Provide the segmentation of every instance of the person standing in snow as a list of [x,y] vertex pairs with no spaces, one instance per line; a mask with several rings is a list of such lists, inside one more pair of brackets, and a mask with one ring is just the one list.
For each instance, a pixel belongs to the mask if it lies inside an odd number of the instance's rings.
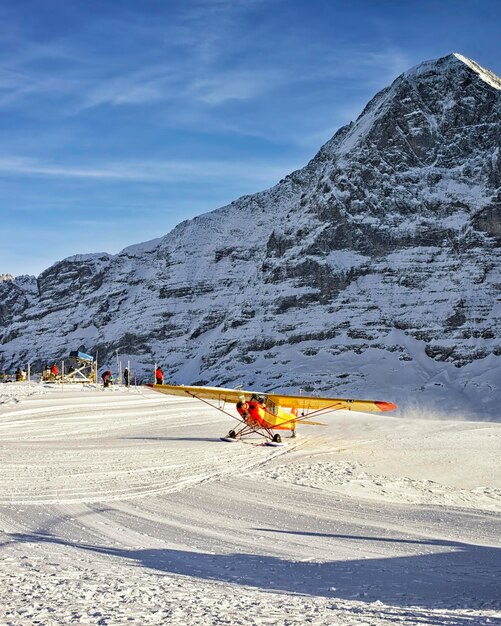
[[102,378],[104,387],[109,387],[113,380],[112,373],[110,370],[107,370],[102,373]]
[[48,364],[46,363],[43,368],[42,375],[42,381],[49,381],[51,377],[51,370]]
[[165,384],[164,383],[164,377],[163,372],[160,366],[159,365],[155,371],[155,374],[156,384],[161,385]]
[[126,368],[124,370],[123,376],[124,374],[124,379],[126,387],[129,387],[130,385],[130,375],[129,370],[130,369]]
[[51,368],[51,373],[54,379],[58,376],[59,372],[59,369],[56,362],[54,362]]

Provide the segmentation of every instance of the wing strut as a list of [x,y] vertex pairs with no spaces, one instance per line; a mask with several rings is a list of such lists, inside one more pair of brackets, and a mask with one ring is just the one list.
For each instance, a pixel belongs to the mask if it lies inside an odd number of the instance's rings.
[[288,425],[294,422],[299,423],[307,418],[309,418],[317,414],[321,414],[322,412],[326,412],[340,410],[344,409],[344,404],[341,402],[337,402],[333,404],[333,405],[319,409],[305,415],[299,416],[293,416],[290,420],[280,423],[280,426]]
[[[261,432],[250,427],[248,425],[244,420],[228,412],[222,408],[214,405],[208,401],[185,389],[186,394],[196,399],[221,412],[235,420],[244,425],[242,429],[239,431],[239,435],[246,434],[252,432],[254,432],[267,439],[269,438]],[[268,435],[271,439],[273,437],[273,433],[268,429],[265,429],[268,431]]]

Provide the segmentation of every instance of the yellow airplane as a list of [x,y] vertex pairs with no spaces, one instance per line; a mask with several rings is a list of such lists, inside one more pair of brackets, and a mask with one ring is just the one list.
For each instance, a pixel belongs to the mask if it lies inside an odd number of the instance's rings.
[[[156,391],[169,395],[192,397],[208,404],[237,420],[241,426],[229,431],[228,435],[220,438],[224,441],[236,442],[255,433],[263,436],[267,445],[284,445],[280,434],[272,432],[278,430],[291,432],[291,436],[295,437],[297,424],[320,425],[324,424],[308,419],[312,416],[338,410],[345,410],[361,412],[383,412],[395,410],[398,406],[390,402],[310,396],[295,396],[273,393],[257,392],[216,387],[151,384],[147,386]],[[237,417],[227,412],[224,408],[225,403],[236,403]],[[212,404],[209,400],[217,401],[218,405]],[[283,411],[290,408],[290,412]]]

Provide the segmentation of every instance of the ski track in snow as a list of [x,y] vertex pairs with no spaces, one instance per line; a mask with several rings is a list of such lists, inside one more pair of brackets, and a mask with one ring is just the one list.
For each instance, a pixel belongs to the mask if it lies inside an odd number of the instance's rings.
[[87,624],[92,625],[214,624],[384,626],[399,624],[440,626],[501,626],[501,470],[498,462],[501,445],[501,424],[390,418],[342,413],[326,417],[327,427],[300,427],[298,438],[285,448],[269,448],[261,445],[225,444],[218,440],[232,426],[231,418],[193,400],[166,397],[143,388],[98,390],[90,386],[50,386],[13,384],[0,387],[0,624],[8,626]]

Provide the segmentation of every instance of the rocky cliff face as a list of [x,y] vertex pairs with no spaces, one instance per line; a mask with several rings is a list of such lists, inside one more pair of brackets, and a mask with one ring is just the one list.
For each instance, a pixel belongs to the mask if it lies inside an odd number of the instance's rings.
[[113,362],[116,351],[142,375],[160,361],[175,382],[249,386],[378,397],[421,406],[423,402],[470,415],[499,416],[499,397],[495,382],[500,365],[501,118],[501,79],[458,54],[414,67],[373,98],[357,121],[339,130],[304,169],[292,173],[270,190],[241,198],[225,207],[183,223],[158,240],[128,248],[115,256],[100,254],[70,257],[39,275],[0,282],[1,362],[5,367],[63,357],[77,347],[98,355],[100,363]]

